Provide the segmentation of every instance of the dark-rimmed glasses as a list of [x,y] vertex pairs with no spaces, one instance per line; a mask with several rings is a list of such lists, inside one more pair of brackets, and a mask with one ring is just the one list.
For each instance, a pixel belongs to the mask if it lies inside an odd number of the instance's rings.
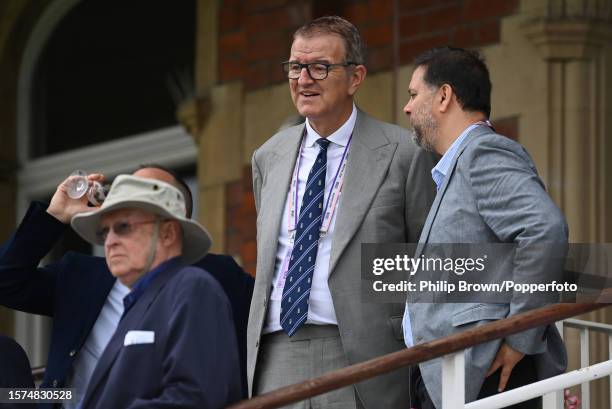
[[105,242],[111,230],[119,237],[124,237],[129,235],[133,232],[136,225],[147,224],[164,221],[165,220],[159,219],[151,219],[153,220],[137,221],[121,221],[113,223],[110,227],[108,226],[104,226],[97,230],[95,234],[98,240],[102,242]]
[[354,62],[350,62],[331,64],[318,62],[302,64],[296,61],[287,61],[281,63],[284,71],[289,79],[298,79],[300,76],[303,68],[305,67],[311,79],[316,80],[321,80],[326,79],[329,73],[329,70],[335,67],[345,67],[358,64]]

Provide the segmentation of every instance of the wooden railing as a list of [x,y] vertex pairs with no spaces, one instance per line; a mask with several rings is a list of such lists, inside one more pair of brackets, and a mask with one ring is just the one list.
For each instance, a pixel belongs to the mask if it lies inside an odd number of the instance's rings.
[[[552,305],[493,322],[468,330],[367,361],[352,365],[303,382],[287,386],[232,405],[226,409],[270,409],[296,402],[381,375],[409,365],[413,365],[468,348],[475,345],[503,337],[532,328],[549,324],[611,305],[611,303],[582,303],[580,304],[558,304]],[[44,375],[45,367],[33,368],[32,372],[35,382],[41,381]]]
[[32,368],[32,376],[35,383],[37,384],[43,380],[44,376],[45,368],[44,366],[39,366],[41,367],[36,367]]
[[549,324],[611,305],[607,303],[584,303],[580,304],[558,304],[552,305],[513,316],[509,318],[493,322],[468,330],[367,361],[352,365],[303,382],[287,386],[232,405],[227,409],[267,409],[276,408],[366,380],[404,367],[433,359],[489,341],[503,337],[532,328]]

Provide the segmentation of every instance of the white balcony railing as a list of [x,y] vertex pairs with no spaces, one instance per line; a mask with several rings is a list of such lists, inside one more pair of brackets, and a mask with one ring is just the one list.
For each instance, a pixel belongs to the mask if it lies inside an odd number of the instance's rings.
[[[582,409],[591,409],[589,383],[594,380],[608,376],[610,377],[610,408],[612,409],[612,325],[598,323],[575,319],[568,319],[557,323],[560,333],[563,334],[564,327],[578,329],[580,333],[580,362],[581,368],[573,371],[527,385],[486,398],[465,404],[464,395],[465,380],[464,373],[464,351],[458,351],[443,357],[442,389],[443,409],[494,409],[501,408],[538,397],[543,397],[543,409],[564,409],[563,393],[565,389],[577,385],[581,385],[581,393]],[[589,361],[589,336],[591,331],[608,335],[609,355],[609,360],[592,365]]]

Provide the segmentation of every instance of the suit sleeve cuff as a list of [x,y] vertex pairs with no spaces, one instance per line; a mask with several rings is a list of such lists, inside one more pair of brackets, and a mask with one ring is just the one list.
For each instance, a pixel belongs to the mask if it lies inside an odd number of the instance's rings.
[[505,337],[505,342],[512,348],[527,355],[531,355],[540,354],[546,352],[546,343],[544,340],[546,327],[538,327]]

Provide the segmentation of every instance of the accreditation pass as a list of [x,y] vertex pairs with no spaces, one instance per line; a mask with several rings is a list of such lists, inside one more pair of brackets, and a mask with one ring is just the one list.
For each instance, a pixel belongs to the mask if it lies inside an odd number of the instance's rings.
[[76,396],[74,388],[0,388],[0,404],[11,403],[62,403],[74,399]]

